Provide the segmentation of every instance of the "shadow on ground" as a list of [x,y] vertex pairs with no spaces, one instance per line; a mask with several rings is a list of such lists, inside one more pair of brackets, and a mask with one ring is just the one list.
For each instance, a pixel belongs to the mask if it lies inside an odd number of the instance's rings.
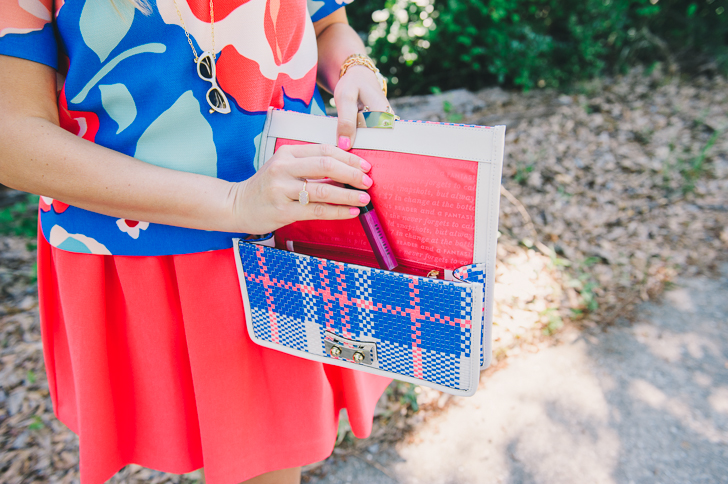
[[635,324],[609,327],[606,332],[573,332],[564,344],[511,360],[507,368],[481,380],[481,389],[474,397],[457,399],[449,411],[420,425],[409,442],[374,454],[334,458],[308,482],[431,483],[728,483],[728,265],[719,280],[696,278],[682,280],[658,302],[640,306]]

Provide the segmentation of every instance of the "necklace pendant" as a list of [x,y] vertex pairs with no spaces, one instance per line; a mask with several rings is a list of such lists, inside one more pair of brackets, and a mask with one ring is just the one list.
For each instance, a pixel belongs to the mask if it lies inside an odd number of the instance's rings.
[[212,87],[207,91],[206,99],[211,108],[210,113],[218,112],[225,114],[230,113],[231,109],[226,95],[218,85],[216,78],[216,72],[215,57],[213,53],[208,51],[203,53],[199,58],[197,64],[197,71],[200,78],[212,84]]
[[214,23],[214,11],[213,0],[209,0],[210,8],[210,20],[212,47],[212,52],[204,52],[198,59],[196,50],[193,44],[176,0],[173,0],[178,16],[194,56],[194,61],[197,66],[197,71],[200,78],[212,84],[206,95],[206,99],[210,107],[210,114],[217,112],[225,114],[231,111],[229,103],[225,94],[217,83],[215,65],[216,57],[214,52],[215,48]]

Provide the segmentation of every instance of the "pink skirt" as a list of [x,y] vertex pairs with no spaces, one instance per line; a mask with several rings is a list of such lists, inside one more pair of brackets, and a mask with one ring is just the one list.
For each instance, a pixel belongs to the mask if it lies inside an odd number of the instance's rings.
[[56,416],[80,437],[80,476],[83,484],[103,483],[124,466],[132,463],[171,473],[187,473],[204,466],[208,484],[233,484],[270,471],[318,462],[331,454],[336,438],[339,410],[346,407],[354,434],[362,439],[370,434],[375,404],[391,380],[294,357],[255,345],[248,337],[232,249],[194,254],[156,257],[105,256],[70,253],[51,247],[41,234],[38,246],[38,275],[42,336],[50,391]]

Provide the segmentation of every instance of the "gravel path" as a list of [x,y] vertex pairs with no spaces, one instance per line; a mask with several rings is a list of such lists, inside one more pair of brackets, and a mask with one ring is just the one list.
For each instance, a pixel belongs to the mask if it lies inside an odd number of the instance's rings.
[[408,441],[391,448],[331,459],[308,482],[322,484],[347,482],[390,483],[647,483],[728,483],[728,266],[724,266],[721,279],[690,278],[682,280],[658,302],[640,305],[635,323],[599,332],[567,332],[563,344],[508,360],[508,367],[481,380],[481,389],[473,398],[456,398],[449,410],[421,424]]

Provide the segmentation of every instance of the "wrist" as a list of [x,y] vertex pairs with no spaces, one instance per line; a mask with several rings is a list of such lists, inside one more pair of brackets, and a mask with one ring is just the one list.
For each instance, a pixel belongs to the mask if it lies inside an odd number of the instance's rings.
[[386,98],[387,92],[387,80],[380,72],[370,57],[364,54],[353,54],[346,58],[340,69],[339,78],[340,79],[348,72],[352,70],[357,70],[361,72],[365,69],[370,71],[375,77],[383,92]]
[[252,233],[251,228],[245,223],[248,217],[246,217],[243,210],[247,205],[244,201],[249,180],[245,180],[237,183],[230,183],[229,187],[226,193],[223,212],[226,225],[231,229],[225,230],[229,232]]
[[[235,217],[233,201],[235,200],[238,189],[236,183],[213,177],[195,175],[194,183],[184,182],[175,187],[175,196],[177,200],[171,207],[176,212],[168,222],[160,221],[160,223],[164,223],[201,230],[223,232],[240,232],[240,219]],[[180,173],[180,180],[186,180],[188,173]],[[187,194],[182,196],[181,192]],[[186,186],[186,189],[179,189]]]
[[345,74],[338,80],[355,78],[371,80],[377,84],[381,84],[376,75],[373,71],[364,66],[356,65],[349,68]]

